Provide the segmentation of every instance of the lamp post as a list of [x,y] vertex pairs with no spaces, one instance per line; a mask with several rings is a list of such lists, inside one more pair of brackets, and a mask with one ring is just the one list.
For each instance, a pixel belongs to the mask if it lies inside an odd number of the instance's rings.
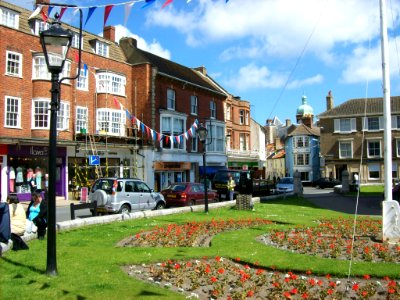
[[206,166],[206,142],[205,144],[208,135],[208,131],[206,127],[205,127],[201,124],[199,128],[197,130],[197,135],[200,141],[203,145],[203,163],[204,175],[203,173],[204,181],[204,197],[205,209],[205,213],[208,213],[208,196],[207,185]]
[[[58,20],[60,15],[56,14],[55,21],[49,29],[40,33],[40,39],[44,54],[48,70],[51,74],[51,85],[50,120],[48,170],[49,177],[48,184],[48,205],[47,220],[48,224],[47,243],[47,262],[46,273],[49,275],[57,275],[56,248],[56,193],[55,189],[56,183],[56,168],[57,146],[57,111],[59,110],[60,88],[60,83],[63,78],[59,81],[59,74],[62,72],[69,48],[72,42],[73,34],[70,30],[66,30],[61,27],[61,23]],[[81,41],[79,41],[79,57],[81,50]],[[70,79],[75,79],[79,77],[79,72],[77,76]],[[80,59],[79,61],[79,69],[80,71]],[[81,28],[80,30],[80,38],[81,36]]]

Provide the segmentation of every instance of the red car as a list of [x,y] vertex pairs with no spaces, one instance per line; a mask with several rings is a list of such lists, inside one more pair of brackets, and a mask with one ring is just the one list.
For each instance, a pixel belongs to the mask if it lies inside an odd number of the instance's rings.
[[[161,191],[161,193],[164,197],[166,202],[166,207],[175,206],[191,206],[204,203],[205,194],[204,185],[200,183],[192,183],[183,182],[179,183],[174,183],[170,185],[167,189]],[[208,198],[208,203],[216,202],[218,198],[218,194],[216,192],[208,190],[207,192]]]

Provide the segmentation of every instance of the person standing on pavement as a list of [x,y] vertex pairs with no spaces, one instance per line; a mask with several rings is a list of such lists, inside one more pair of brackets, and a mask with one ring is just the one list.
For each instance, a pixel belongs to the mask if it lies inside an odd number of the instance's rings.
[[233,176],[229,175],[228,180],[227,187],[229,192],[229,196],[230,200],[233,200],[235,184],[235,182],[232,177]]

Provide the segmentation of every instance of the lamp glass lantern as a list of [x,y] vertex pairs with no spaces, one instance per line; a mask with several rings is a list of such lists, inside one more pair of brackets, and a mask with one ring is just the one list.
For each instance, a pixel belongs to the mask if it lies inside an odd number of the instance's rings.
[[60,22],[54,22],[51,27],[47,30],[40,32],[40,38],[41,42],[44,53],[47,66],[50,73],[61,73],[67,56],[67,54],[72,42],[73,34],[70,30],[62,29]]
[[206,140],[208,135],[208,131],[207,128],[202,125],[198,128],[197,133],[198,137],[200,141],[200,142],[204,143]]

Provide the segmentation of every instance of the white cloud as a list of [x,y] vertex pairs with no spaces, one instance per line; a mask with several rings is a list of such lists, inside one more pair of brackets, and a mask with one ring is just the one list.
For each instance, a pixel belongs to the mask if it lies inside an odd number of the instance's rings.
[[321,74],[316,74],[318,75],[304,79],[298,80],[294,80],[288,84],[287,88],[290,89],[294,89],[301,88],[301,87],[315,84],[322,83],[324,78]]
[[116,41],[118,41],[123,37],[132,37],[136,39],[138,48],[152,53],[159,56],[167,59],[171,59],[171,54],[169,50],[163,48],[160,43],[155,40],[154,39],[151,43],[145,42],[147,41],[137,35],[130,32],[127,28],[122,25],[116,25],[115,28],[115,37]]

